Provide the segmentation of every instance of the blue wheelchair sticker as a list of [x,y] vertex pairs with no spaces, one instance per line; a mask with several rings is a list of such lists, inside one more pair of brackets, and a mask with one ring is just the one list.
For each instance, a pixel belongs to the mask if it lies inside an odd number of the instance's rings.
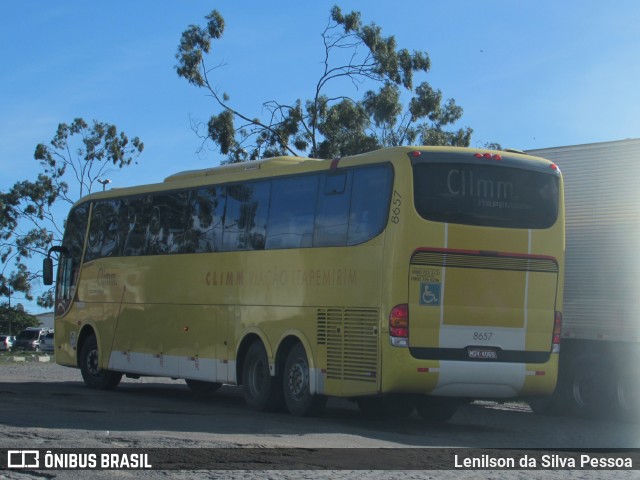
[[421,282],[420,287],[420,299],[419,301],[420,305],[431,306],[440,306],[441,300],[441,283],[429,283]]

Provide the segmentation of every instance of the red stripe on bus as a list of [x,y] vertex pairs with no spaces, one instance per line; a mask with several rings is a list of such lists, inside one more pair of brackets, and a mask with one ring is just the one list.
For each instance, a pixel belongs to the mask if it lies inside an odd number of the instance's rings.
[[535,259],[548,260],[557,263],[557,259],[554,257],[545,255],[529,254],[520,253],[504,252],[481,250],[473,250],[455,249],[432,247],[422,247],[414,250],[413,255],[420,252],[443,253],[449,253],[470,255],[477,256],[490,256],[499,257],[516,258]]

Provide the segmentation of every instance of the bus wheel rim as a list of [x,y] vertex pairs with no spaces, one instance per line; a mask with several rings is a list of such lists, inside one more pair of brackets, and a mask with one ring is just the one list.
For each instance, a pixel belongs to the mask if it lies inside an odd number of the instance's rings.
[[309,381],[308,367],[302,359],[297,359],[291,366],[288,377],[289,390],[293,398],[300,400],[305,395]]
[[88,372],[92,375],[99,375],[98,358],[98,353],[96,349],[92,349],[89,353],[87,357],[87,362],[86,360]]

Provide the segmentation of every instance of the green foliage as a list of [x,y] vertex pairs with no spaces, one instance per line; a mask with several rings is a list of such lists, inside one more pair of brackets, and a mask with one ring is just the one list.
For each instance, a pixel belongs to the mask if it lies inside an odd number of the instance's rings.
[[[360,12],[343,13],[337,5],[331,9],[329,22],[322,34],[325,50],[323,65],[309,99],[283,103],[271,100],[264,103],[265,119],[253,118],[232,108],[228,94],[219,94],[219,88],[212,82],[216,68],[210,69],[205,65],[214,41],[223,37],[225,21],[216,9],[206,17],[205,27],[191,25],[183,32],[176,56],[176,72],[191,84],[206,90],[221,110],[208,121],[206,138],[217,145],[229,163],[279,155],[302,155],[325,158],[365,152],[382,147],[415,144],[469,146],[472,129],[446,130],[461,118],[463,112],[453,99],[444,100],[441,91],[433,88],[425,80],[416,85],[417,76],[425,76],[432,66],[427,52],[398,48],[395,37],[383,35],[382,28],[373,23],[367,25],[363,23]],[[326,93],[330,85],[344,86],[344,80],[358,91],[360,84],[369,87],[360,100],[345,94],[331,97]],[[402,103],[406,96],[406,108]]]
[[[144,149],[144,145],[137,136],[130,141],[126,134],[118,131],[115,125],[94,121],[91,126],[81,118],[77,118],[71,124],[61,123],[49,145],[37,144],[33,157],[38,160],[43,170],[43,180],[51,181],[50,190],[71,204],[81,197],[91,192],[98,179],[108,173],[112,166],[122,168],[131,164]],[[77,195],[69,196],[69,185],[63,180],[68,170],[78,188]]]
[[496,150],[502,150],[502,148],[501,144],[493,142],[489,142],[491,143],[485,143],[484,146],[485,149]]
[[[60,123],[50,144],[37,144],[33,157],[39,162],[41,171],[35,181],[27,180],[17,182],[7,192],[0,192],[0,295],[9,296],[15,292],[23,292],[27,300],[32,300],[32,283],[42,275],[39,271],[31,271],[26,264],[28,259],[45,255],[51,244],[60,241],[64,226],[62,219],[58,218],[53,209],[56,202],[61,201],[71,205],[81,197],[91,192],[99,179],[110,172],[113,167],[122,168],[133,163],[145,147],[138,137],[130,139],[114,125],[96,121],[89,124],[81,118],[77,118],[70,124]],[[37,300],[44,307],[52,306],[52,292],[47,292]]]
[[38,321],[35,317],[17,309],[16,307],[11,306],[7,303],[0,304],[0,333],[16,336],[21,331],[29,327],[38,327]]

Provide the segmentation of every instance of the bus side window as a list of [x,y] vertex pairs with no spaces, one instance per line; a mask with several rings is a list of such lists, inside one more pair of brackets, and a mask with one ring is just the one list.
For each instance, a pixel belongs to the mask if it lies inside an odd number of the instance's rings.
[[264,250],[266,225],[269,207],[270,181],[260,181],[228,186],[223,240],[223,251],[250,250]]
[[189,196],[188,192],[174,192],[169,194],[157,194],[153,196],[153,205],[145,236],[145,253],[148,255],[153,255],[173,253],[182,253],[185,242],[185,233],[187,221],[186,215],[187,213]]
[[347,245],[355,245],[367,241],[379,234],[384,228],[390,200],[392,178],[390,165],[379,165],[355,170],[352,191]]
[[321,177],[321,185],[319,190],[314,232],[314,238],[313,245],[317,247],[328,246],[346,246],[349,222],[349,213],[351,197],[351,189],[352,171],[338,173],[329,173]]
[[267,228],[266,248],[271,249],[311,247],[313,242],[314,219],[319,178],[319,175],[306,175],[273,180],[269,220]]
[[145,242],[147,233],[147,229],[152,215],[151,200],[150,196],[146,195],[132,198],[125,201],[125,217],[120,219],[124,221],[123,228],[125,232],[125,239],[123,253],[124,256],[133,256],[144,255]]
[[265,248],[266,234],[266,230],[269,212],[269,204],[271,189],[271,181],[257,182],[253,184],[253,193],[250,204],[245,205],[246,224],[248,239],[248,248],[254,250],[262,250]]
[[192,191],[189,203],[189,212],[187,220],[185,245],[182,250],[186,253],[207,253],[221,250],[223,229],[223,223],[226,198],[224,194],[224,187],[213,186],[201,188]]
[[120,255],[119,214],[120,216],[120,200],[106,200],[93,203],[91,221],[89,231],[88,243],[85,255],[86,262],[92,260],[99,258]]

